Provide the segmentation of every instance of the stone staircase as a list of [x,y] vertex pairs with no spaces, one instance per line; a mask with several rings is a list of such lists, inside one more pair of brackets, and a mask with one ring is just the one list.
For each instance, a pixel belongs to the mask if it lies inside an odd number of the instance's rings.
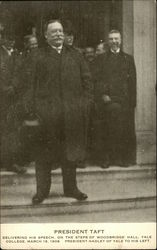
[[63,217],[69,215],[77,215],[93,213],[100,213],[110,211],[123,211],[133,209],[140,209],[155,208],[156,204],[156,188],[155,181],[156,170],[154,165],[145,165],[141,166],[132,166],[128,168],[115,167],[111,167],[107,169],[102,169],[99,167],[88,167],[84,169],[78,169],[77,174],[78,185],[80,189],[88,194],[88,200],[81,202],[79,202],[72,198],[67,198],[63,196],[61,171],[59,169],[52,171],[52,182],[50,196],[41,204],[34,207],[31,203],[31,198],[35,192],[36,185],[35,184],[35,175],[34,168],[30,167],[25,175],[19,175],[9,172],[1,172],[1,213],[2,223],[9,223],[9,221],[19,222],[19,217],[20,218],[25,218],[25,220],[31,220],[46,216],[61,216]]

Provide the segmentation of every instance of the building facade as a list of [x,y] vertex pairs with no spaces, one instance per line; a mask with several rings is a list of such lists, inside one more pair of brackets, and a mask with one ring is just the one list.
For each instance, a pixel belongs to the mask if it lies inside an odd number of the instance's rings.
[[106,40],[108,31],[113,28],[121,31],[123,39],[123,47],[124,51],[134,56],[137,70],[137,100],[136,117],[137,149],[137,164],[154,164],[156,159],[155,151],[156,118],[155,116],[156,112],[156,32],[155,26],[156,24],[156,10],[155,2],[152,0],[107,0],[101,1],[25,1],[23,2],[19,1],[0,1],[0,22],[3,22],[5,26],[5,31],[4,36],[11,37],[17,41],[17,46],[22,49],[24,35],[31,33],[32,27],[36,27],[39,38],[42,37],[43,29],[43,25],[46,19],[51,18],[60,18],[64,20],[69,19],[73,24],[76,31],[76,44],[80,47],[84,47],[90,44],[94,46],[99,43],[100,40]]
[[123,42],[124,50],[129,53],[134,55],[137,71],[137,98],[136,119],[137,147],[137,164],[150,164],[155,163],[156,159],[156,140],[155,142],[156,134],[156,8],[154,0],[134,0],[132,1],[128,0],[124,0],[123,3]]

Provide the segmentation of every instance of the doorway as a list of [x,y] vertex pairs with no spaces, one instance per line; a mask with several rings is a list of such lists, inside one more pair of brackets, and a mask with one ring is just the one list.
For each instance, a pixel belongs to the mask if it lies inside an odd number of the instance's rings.
[[76,35],[76,43],[78,47],[84,47],[88,45],[94,46],[100,42],[100,40],[105,41],[109,30],[114,28],[115,29],[119,29],[122,33],[122,0],[99,0],[95,1],[22,1],[2,1],[0,5],[0,13],[5,24],[5,34],[6,38],[11,36],[17,41],[18,47],[23,47],[23,37],[27,34],[31,34],[31,27],[36,26],[39,37],[42,38],[43,32],[43,25],[46,20],[58,18],[64,20],[70,20],[74,27]]

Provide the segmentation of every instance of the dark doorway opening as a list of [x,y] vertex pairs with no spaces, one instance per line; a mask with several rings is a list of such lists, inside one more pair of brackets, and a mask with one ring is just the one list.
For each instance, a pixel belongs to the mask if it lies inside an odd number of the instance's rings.
[[97,0],[98,1],[22,1],[1,1],[0,6],[0,14],[1,18],[0,22],[3,22],[5,26],[5,34],[4,34],[6,38],[11,37],[16,40],[18,47],[21,48],[23,47],[23,37],[27,34],[31,34],[33,26],[37,27],[37,32],[41,40],[43,36],[43,25],[46,20],[52,18],[59,18],[63,20],[70,20],[72,23],[76,32],[76,45],[80,47],[84,47],[88,45],[95,46],[101,40],[105,41],[108,31],[113,28],[122,31],[122,0],[105,0],[101,1]]

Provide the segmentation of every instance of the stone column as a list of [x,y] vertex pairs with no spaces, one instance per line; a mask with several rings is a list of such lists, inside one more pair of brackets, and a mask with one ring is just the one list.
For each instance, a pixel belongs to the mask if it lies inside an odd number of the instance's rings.
[[133,24],[133,1],[131,0],[124,0],[122,6],[123,10],[122,8],[123,17],[122,15],[122,21],[123,37],[122,42],[123,40],[123,50],[127,53],[133,55],[133,41],[134,37]]
[[137,99],[136,118],[137,146],[137,164],[151,164],[155,163],[155,132],[156,116],[155,118],[156,110],[156,105],[155,101],[156,97],[155,89],[156,83],[156,67],[155,63],[156,61],[155,54],[156,56],[155,45],[156,31],[155,27],[156,23],[155,12],[156,7],[155,5],[155,1],[151,0],[132,0],[134,1],[127,0],[123,0],[123,28],[124,50],[129,53],[134,55],[137,72]]

